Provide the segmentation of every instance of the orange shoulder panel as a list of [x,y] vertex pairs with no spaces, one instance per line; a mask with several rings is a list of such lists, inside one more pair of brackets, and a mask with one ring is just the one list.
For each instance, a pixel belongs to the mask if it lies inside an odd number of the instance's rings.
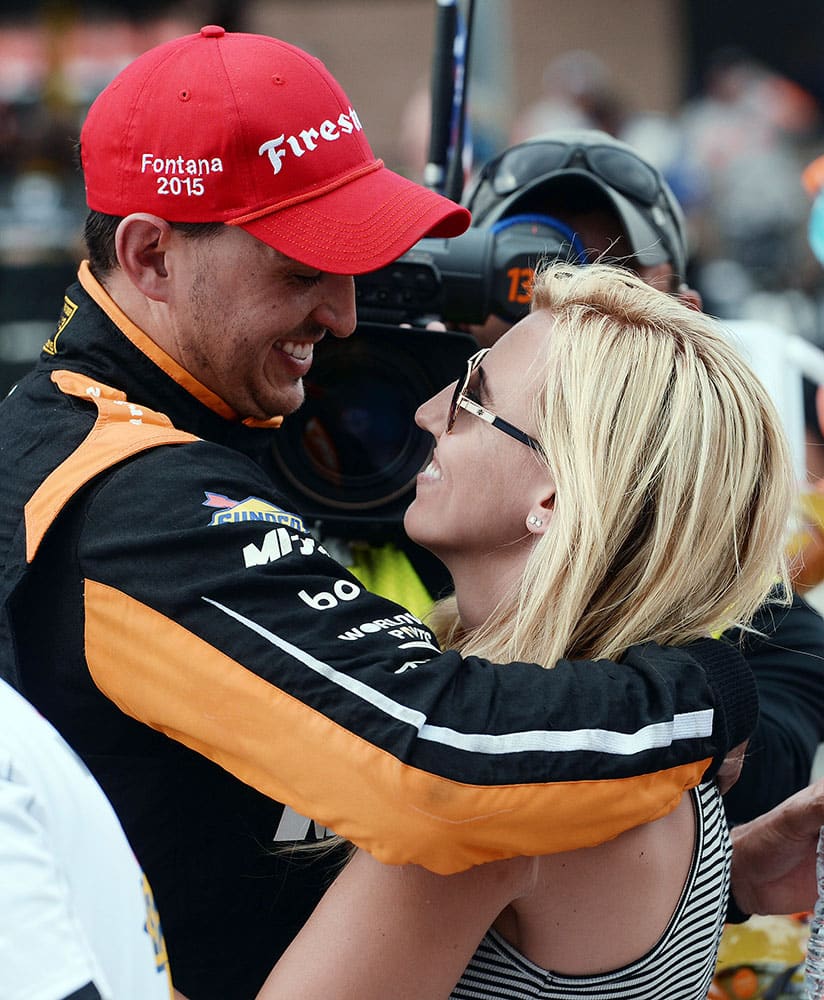
[[25,506],[26,556],[28,563],[32,561],[47,530],[59,512],[76,492],[97,475],[128,457],[159,445],[192,442],[199,440],[196,436],[177,430],[165,415],[128,401],[124,393],[77,373],[61,370],[52,373],[51,379],[64,393],[93,402],[98,412],[94,426],[81,445],[44,480]]

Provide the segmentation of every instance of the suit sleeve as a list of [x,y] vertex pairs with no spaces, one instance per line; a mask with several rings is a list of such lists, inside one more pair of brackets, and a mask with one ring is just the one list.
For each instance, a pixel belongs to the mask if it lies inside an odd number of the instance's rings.
[[749,732],[755,720],[755,693],[750,672],[735,649],[709,640],[681,650],[645,645],[631,649],[622,663],[561,661],[552,671],[531,662],[500,665],[439,650],[427,628],[408,611],[369,593],[306,532],[299,517],[255,467],[210,444],[200,443],[150,451],[109,474],[87,505],[79,547],[85,594],[85,641],[89,668],[96,685],[126,713],[209,757],[249,784],[326,825],[387,863],[415,862],[442,874],[506,856],[552,853],[598,843],[666,813]]
[[790,608],[763,608],[753,623],[756,632],[742,636],[734,631],[726,637],[740,646],[755,676],[759,699],[758,725],[749,744],[741,777],[725,798],[729,819],[734,824],[745,822],[767,811],[809,783],[813,760],[819,744],[824,738],[824,619],[801,597],[795,594]]

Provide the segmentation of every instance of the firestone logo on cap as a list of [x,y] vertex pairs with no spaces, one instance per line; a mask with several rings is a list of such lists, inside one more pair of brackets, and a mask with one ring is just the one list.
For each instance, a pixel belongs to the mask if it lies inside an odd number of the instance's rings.
[[319,139],[328,142],[336,141],[346,134],[350,135],[356,131],[362,131],[362,125],[354,109],[350,106],[347,113],[341,113],[336,122],[326,119],[316,128],[303,129],[296,135],[281,135],[263,143],[258,150],[258,155],[268,154],[275,175],[279,174],[283,166],[283,162],[287,155],[287,148],[279,148],[285,144],[297,158],[317,149]]

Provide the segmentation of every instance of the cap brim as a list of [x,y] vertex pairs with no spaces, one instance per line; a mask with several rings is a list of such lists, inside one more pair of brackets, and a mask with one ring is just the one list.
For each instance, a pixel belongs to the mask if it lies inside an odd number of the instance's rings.
[[253,236],[284,254],[309,266],[331,273],[357,275],[384,267],[402,255],[424,236],[451,237],[460,235],[468,229],[472,217],[468,210],[431,190],[415,183],[382,166],[324,194],[239,225]]
[[554,173],[548,173],[505,198],[484,217],[484,226],[512,214],[518,203],[539,189],[547,195],[560,193],[564,188],[576,187],[580,189],[584,186],[597,189],[615,212],[621,224],[630,247],[638,263],[645,266],[674,262],[670,260],[670,252],[663,242],[661,236],[645,218],[640,210],[628,199],[588,171],[571,168],[566,168]]

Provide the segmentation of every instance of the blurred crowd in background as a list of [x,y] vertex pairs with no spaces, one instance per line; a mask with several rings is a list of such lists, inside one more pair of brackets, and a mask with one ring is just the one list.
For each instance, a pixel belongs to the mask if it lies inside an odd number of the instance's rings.
[[[688,282],[702,293],[707,311],[724,318],[756,318],[784,325],[824,346],[824,321],[821,266],[810,253],[807,230],[811,201],[800,180],[805,166],[824,151],[824,108],[810,92],[739,47],[727,47],[712,53],[700,93],[686,100],[672,115],[633,107],[621,99],[621,83],[596,53],[585,50],[567,51],[547,62],[541,98],[518,111],[509,133],[490,142],[481,125],[481,146],[492,155],[508,145],[559,128],[599,128],[627,142],[661,169],[686,213],[691,253]],[[417,170],[422,163],[428,124],[428,92],[411,98],[402,122],[409,152],[405,166]],[[412,155],[417,145],[419,161]]]
[[809,199],[800,181],[804,166],[822,151],[822,108],[809,92],[741,49],[729,47],[712,54],[700,94],[686,101],[674,115],[650,114],[621,104],[619,81],[612,79],[597,56],[586,51],[568,52],[548,64],[545,80],[546,97],[520,114],[513,130],[518,139],[568,123],[604,129],[631,144],[662,170],[685,211],[690,235],[690,284],[700,289],[707,311],[726,318],[758,318],[791,325],[797,331],[821,343],[820,265],[811,257],[807,237]]

